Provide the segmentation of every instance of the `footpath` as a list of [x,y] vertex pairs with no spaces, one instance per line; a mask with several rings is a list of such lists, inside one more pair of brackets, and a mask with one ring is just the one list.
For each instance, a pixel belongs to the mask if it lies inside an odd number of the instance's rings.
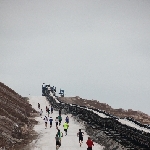
[[[42,119],[40,116],[35,118],[39,123],[36,125],[35,125],[34,129],[38,134],[38,138],[31,143],[30,142],[29,149],[32,150],[55,150],[56,148],[56,143],[55,138],[57,131],[55,123],[55,118],[59,115],[58,111],[54,111],[53,114],[51,114],[48,116],[53,118],[53,125],[51,129],[50,126],[49,121],[46,129],[45,128],[45,121],[43,120],[44,116],[47,116],[46,110],[46,106],[49,106],[49,103],[44,96],[32,96],[30,97],[29,98],[29,102],[32,106],[32,107],[38,111],[40,111],[40,109],[38,109],[38,103],[40,103],[40,107],[43,111]],[[59,150],[87,150],[87,147],[86,142],[88,138],[88,135],[84,132],[86,131],[82,130],[84,133],[83,139],[83,143],[81,147],[80,147],[77,135],[78,130],[83,128],[82,125],[75,121],[71,116],[71,114],[68,115],[69,117],[69,127],[67,136],[66,137],[63,129],[63,125],[65,121],[66,115],[62,114],[62,124],[59,126],[58,127],[63,134],[64,136],[62,137],[61,144],[61,148],[60,146]],[[94,142],[93,150],[103,150],[103,147],[100,145]]]

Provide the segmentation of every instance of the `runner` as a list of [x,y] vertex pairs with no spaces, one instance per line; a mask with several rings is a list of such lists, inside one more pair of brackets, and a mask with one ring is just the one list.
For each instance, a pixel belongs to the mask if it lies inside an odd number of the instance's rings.
[[48,107],[46,105],[46,112],[47,114],[47,109]]
[[66,121],[63,125],[65,133],[65,137],[67,134],[67,130],[69,126],[69,123],[68,125]]
[[88,147],[87,150],[92,150],[92,146],[94,146],[93,142],[89,136],[88,139],[86,143]]
[[56,133],[55,141],[56,139],[56,150],[58,150],[60,146],[60,139]]
[[51,116],[49,120],[50,122],[50,127],[51,129],[52,125],[53,120]]
[[48,116],[49,118],[50,111],[48,107],[47,110]]
[[67,115],[66,120],[66,122],[69,123],[69,117]]
[[80,148],[83,142],[83,138],[84,132],[81,132],[81,129],[79,129],[79,133],[78,131],[77,135],[79,138]]
[[41,108],[40,113],[41,119],[42,117],[43,110]]
[[40,110],[40,104],[38,102],[38,107]]
[[42,120],[45,120],[45,128],[46,130],[47,126],[48,119],[46,115],[45,118]]
[[61,116],[61,109],[59,109],[59,116]]
[[56,130],[57,128],[59,119],[58,121],[58,117],[56,117],[55,121],[56,125]]
[[61,137],[63,137],[63,133],[60,131],[61,130],[57,128],[58,131],[57,134],[60,139],[60,147],[61,145]]
[[59,127],[61,124],[62,118],[60,114],[58,117],[59,123]]
[[53,112],[53,107],[51,105],[51,115]]
[[49,110],[51,114],[51,105],[49,105]]

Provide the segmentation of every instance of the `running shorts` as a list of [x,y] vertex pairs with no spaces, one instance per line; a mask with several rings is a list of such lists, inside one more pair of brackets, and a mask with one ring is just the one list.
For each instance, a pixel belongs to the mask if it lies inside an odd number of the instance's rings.
[[61,144],[60,143],[59,141],[56,141],[56,146]]
[[50,125],[52,125],[52,122],[50,122]]
[[82,142],[83,141],[83,137],[79,137],[79,143],[81,139]]
[[65,132],[67,132],[67,129],[64,129]]
[[92,150],[92,147],[88,147],[87,150]]

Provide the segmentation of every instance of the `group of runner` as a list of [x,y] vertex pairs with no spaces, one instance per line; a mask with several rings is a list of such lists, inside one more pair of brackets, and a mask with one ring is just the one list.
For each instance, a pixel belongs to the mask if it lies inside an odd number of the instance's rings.
[[[56,150],[58,150],[61,145],[61,139],[63,136],[63,134],[58,127],[61,125],[62,119],[61,113],[61,109],[60,108],[58,117],[55,118],[55,122],[57,131],[55,139],[56,141]],[[53,124],[53,120],[54,121],[52,117],[49,117],[50,112],[52,115],[53,111],[53,108],[50,104],[48,108],[46,105],[46,113],[48,114],[48,118],[46,115],[43,120],[44,120],[45,124],[45,130],[47,127],[48,121],[50,125],[50,129],[51,128]],[[65,119],[65,123],[63,125],[64,130],[65,134],[66,137],[67,135],[67,131],[69,127],[69,118],[68,115]],[[83,141],[84,132],[80,131],[82,130],[80,128],[78,134],[77,132],[77,137],[79,137],[79,142],[81,148]],[[94,144],[90,137],[88,137],[88,139],[86,143],[88,147],[87,150],[92,150],[92,146],[94,146]],[[41,108],[40,113],[41,119],[42,117],[43,111]],[[38,107],[40,110],[40,105],[38,102]]]

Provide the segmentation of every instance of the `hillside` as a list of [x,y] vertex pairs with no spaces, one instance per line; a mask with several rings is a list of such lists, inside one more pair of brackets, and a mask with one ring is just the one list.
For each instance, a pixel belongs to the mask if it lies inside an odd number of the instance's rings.
[[24,98],[18,94],[13,90],[7,86],[0,82],[0,147],[3,148],[5,147],[5,149],[14,150],[20,149],[20,146],[26,145],[33,135],[31,133],[33,126],[36,122],[33,118],[32,120],[32,115],[36,112],[27,101],[27,98]]
[[83,99],[78,96],[74,97],[59,97],[60,100],[67,103],[80,105],[81,106],[86,106],[90,108],[90,107],[92,108],[96,108],[102,110],[103,110],[108,113],[117,117],[122,118],[129,117],[134,119],[134,120],[139,122],[143,124],[150,124],[150,116],[144,113],[139,111],[135,111],[131,109],[125,110],[121,108],[117,109],[113,109],[112,107],[107,104],[103,103],[98,102],[100,101],[94,100],[89,100]]

